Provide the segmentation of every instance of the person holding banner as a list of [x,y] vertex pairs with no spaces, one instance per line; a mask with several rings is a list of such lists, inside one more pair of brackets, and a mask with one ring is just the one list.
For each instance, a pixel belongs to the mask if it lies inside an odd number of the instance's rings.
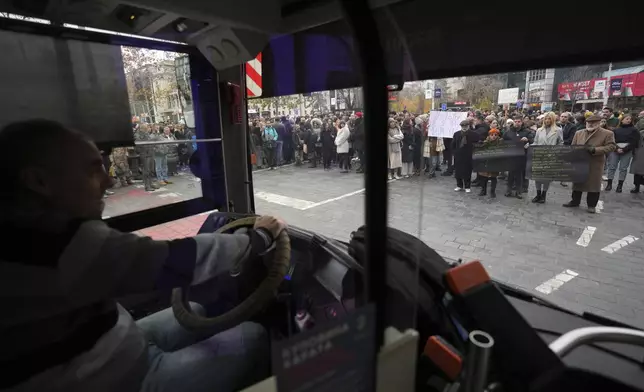
[[455,175],[457,182],[456,192],[465,190],[466,194],[471,192],[471,178],[473,170],[473,163],[472,156],[475,143],[479,141],[479,137],[477,133],[470,129],[470,120],[463,120],[460,124],[461,130],[454,133],[452,141],[452,149],[454,156]]
[[[514,142],[520,145],[524,145],[526,149],[533,140],[533,136],[531,130],[525,127],[523,123],[523,118],[520,114],[514,117],[514,127],[503,134],[503,139]],[[516,169],[508,172],[507,189],[505,195],[507,197],[515,197],[522,200],[522,193],[527,189],[527,184],[524,184],[525,170],[525,162]]]
[[[491,184],[490,191],[490,198],[496,198],[496,194],[497,178],[500,172],[478,172],[479,177],[481,182],[481,190],[479,196],[487,196],[487,188],[488,180]],[[488,146],[502,144],[504,143],[500,137],[500,132],[497,128],[492,128],[488,133],[487,138],[483,142],[483,146]]]
[[[564,139],[562,129],[556,126],[556,116],[554,112],[549,112],[545,114],[543,126],[537,130],[532,145],[560,145],[564,144]],[[536,189],[536,196],[532,200],[533,203],[538,203],[543,204],[546,200],[546,195],[551,181],[539,182],[541,181],[535,181]]]
[[596,206],[599,200],[606,154],[610,153],[616,149],[614,133],[610,130],[601,128],[600,125],[601,117],[596,115],[592,115],[586,119],[586,129],[578,131],[573,138],[572,145],[583,145],[591,156],[589,174],[588,179],[583,183],[574,183],[570,202],[564,204],[563,207],[579,207],[581,203],[581,199],[583,192],[587,192],[587,211],[590,213],[596,213]]

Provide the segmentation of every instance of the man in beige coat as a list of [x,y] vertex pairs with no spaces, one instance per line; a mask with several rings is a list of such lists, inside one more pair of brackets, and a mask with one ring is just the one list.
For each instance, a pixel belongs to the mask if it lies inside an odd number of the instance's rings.
[[611,130],[604,129],[599,126],[601,118],[595,114],[586,119],[586,129],[578,130],[573,138],[572,145],[584,145],[591,156],[589,174],[588,179],[583,183],[573,183],[572,201],[562,205],[565,207],[578,207],[581,202],[582,193],[587,191],[587,211],[591,213],[595,213],[601,190],[602,177],[606,155],[616,149],[614,134]]

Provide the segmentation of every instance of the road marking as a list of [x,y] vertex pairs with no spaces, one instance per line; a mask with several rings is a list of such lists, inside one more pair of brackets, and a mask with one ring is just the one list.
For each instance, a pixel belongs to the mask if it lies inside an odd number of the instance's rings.
[[159,194],[156,195],[161,198],[174,197],[181,197],[181,195],[180,193],[170,192],[169,193]]
[[622,248],[640,239],[631,235],[629,235],[619,240],[614,242],[603,248],[601,250],[610,254],[612,254]]
[[535,290],[544,294],[547,295],[557,290],[561,287],[566,283],[570,281],[579,274],[571,270],[566,270],[561,273],[537,286]]
[[[364,193],[365,189],[364,188],[332,198],[327,199],[319,202],[313,202],[272,193],[259,191],[255,192],[255,196],[261,199],[269,202],[286,206],[302,210],[306,210],[343,199],[349,197],[359,194]],[[392,179],[387,181],[390,183],[398,180],[396,179]]]
[[596,227],[588,226],[587,226],[582,233],[579,238],[577,242],[577,245],[584,247],[588,246],[596,230]]
[[[252,173],[257,173],[267,171],[271,169],[269,168],[265,168],[261,169],[253,170]],[[290,164],[285,164],[280,166],[276,166],[275,169],[276,170],[280,168],[282,168],[291,166],[295,165],[292,163]]]
[[294,208],[301,210],[305,210],[318,203],[315,203],[310,201],[294,198],[287,196],[260,191],[255,192],[255,197],[267,201],[271,203],[282,205],[289,207]]
[[314,203],[313,203],[305,208],[301,208],[304,210],[308,210],[308,209],[316,207],[333,202],[352,196],[362,193],[366,190],[364,188],[359,190],[345,194],[341,195],[337,197],[324,200],[320,202]]

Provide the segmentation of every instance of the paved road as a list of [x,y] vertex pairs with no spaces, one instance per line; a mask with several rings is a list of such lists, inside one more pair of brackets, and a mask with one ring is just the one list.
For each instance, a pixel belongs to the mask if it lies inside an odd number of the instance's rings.
[[[495,278],[535,291],[561,305],[576,311],[588,311],[644,328],[644,199],[644,195],[602,193],[600,214],[590,215],[584,209],[565,209],[560,205],[568,200],[570,191],[557,184],[552,185],[546,205],[533,205],[528,198],[521,200],[504,198],[503,191],[506,182],[500,181],[497,199],[482,198],[473,193],[454,193],[454,179],[442,177],[433,179],[419,177],[389,182],[389,224],[394,227],[417,236],[445,257],[465,260],[480,259]],[[364,193],[362,176],[354,173],[342,174],[335,170],[328,172],[321,169],[287,166],[274,171],[259,171],[254,174],[255,202],[258,213],[279,215],[291,224],[344,240],[364,222]],[[108,197],[105,215],[111,216],[201,196],[200,184],[188,172],[172,179],[176,182],[154,193],[145,193],[140,184],[116,190],[116,195]],[[146,234],[162,238],[190,235],[201,225],[202,217],[153,228]]]
[[[535,291],[561,305],[576,311],[588,311],[644,328],[644,200],[644,195],[602,193],[601,213],[593,215],[586,213],[585,209],[564,209],[561,204],[568,201],[570,191],[557,184],[552,184],[547,204],[533,205],[528,198],[521,200],[504,198],[503,191],[506,182],[500,181],[498,199],[481,198],[474,192],[470,194],[454,192],[454,179],[442,177],[432,179],[420,177],[394,181],[389,184],[389,221],[391,226],[418,236],[445,257],[465,260],[480,259],[495,278]],[[260,213],[277,214],[290,223],[330,236],[347,240],[350,233],[364,223],[364,204],[363,179],[357,174],[289,166],[275,171],[265,171],[254,175],[256,209]]]
[[172,184],[169,184],[153,192],[145,192],[142,181],[135,181],[134,185],[111,189],[115,194],[105,198],[105,208],[103,214],[104,218],[116,216],[161,206],[176,202],[197,198],[202,196],[201,186],[199,180],[193,176],[187,171],[181,171],[179,174],[171,177]]

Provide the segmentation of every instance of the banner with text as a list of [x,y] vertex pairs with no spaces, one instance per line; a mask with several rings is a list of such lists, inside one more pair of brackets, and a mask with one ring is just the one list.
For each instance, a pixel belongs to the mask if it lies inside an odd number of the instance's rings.
[[538,146],[531,146],[528,150],[526,169],[526,174],[528,178],[537,181],[557,181],[577,183],[584,183],[588,178],[590,166],[590,156],[583,145],[560,145],[552,146],[540,145]]
[[467,118],[467,112],[432,111],[431,110],[429,119],[428,130],[429,136],[447,138],[452,138],[455,132],[460,131],[460,123]]
[[502,143],[491,145],[477,145],[474,150],[473,157],[473,168],[475,172],[499,172],[519,170],[522,169],[525,161],[525,150],[523,146],[511,141],[503,141]]

